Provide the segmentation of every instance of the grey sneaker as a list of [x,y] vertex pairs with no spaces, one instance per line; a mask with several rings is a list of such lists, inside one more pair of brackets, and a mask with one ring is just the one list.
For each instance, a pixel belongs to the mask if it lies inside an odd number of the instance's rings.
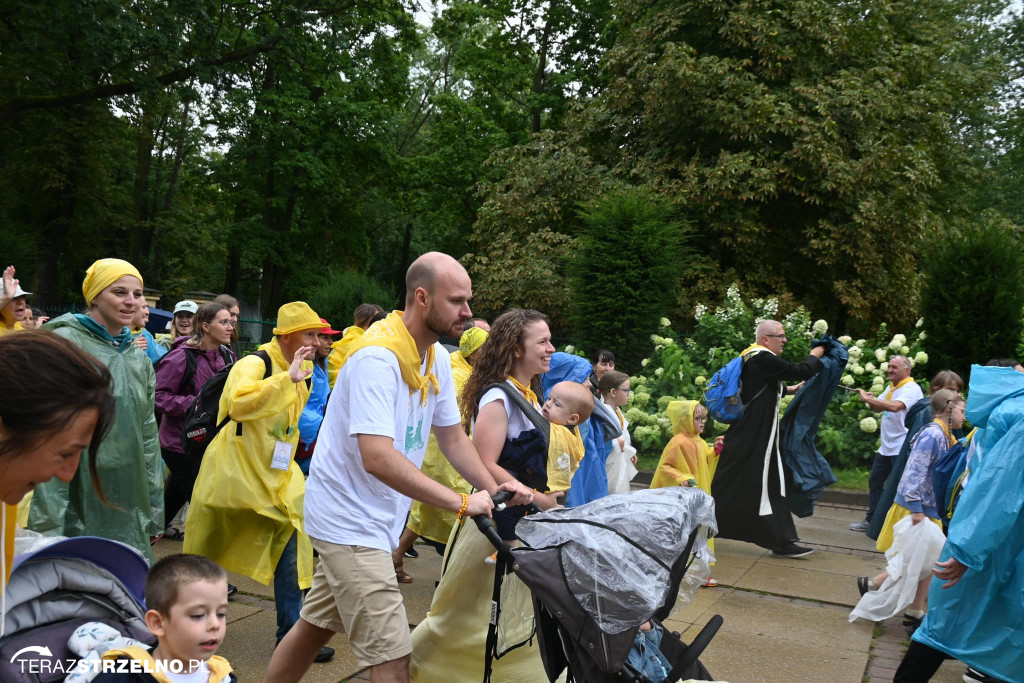
[[861,532],[865,532],[870,528],[870,523],[866,520],[849,524],[849,529],[854,531]]

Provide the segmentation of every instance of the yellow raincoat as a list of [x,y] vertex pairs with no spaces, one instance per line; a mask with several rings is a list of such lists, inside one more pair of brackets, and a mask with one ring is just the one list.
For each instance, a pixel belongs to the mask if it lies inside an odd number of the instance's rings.
[[548,490],[552,492],[569,490],[572,477],[578,469],[585,452],[584,444],[578,427],[569,428],[561,425],[551,424],[550,439],[547,467],[547,474]]
[[331,344],[331,351],[327,359],[327,368],[329,385],[333,391],[337,376],[341,368],[349,356],[354,351],[353,343],[364,335],[365,330],[357,325],[352,325],[345,330],[342,338]]
[[[419,536],[438,543],[446,543],[456,520],[456,513],[414,500],[411,507],[407,527]],[[472,487],[455,469],[441,451],[433,432],[431,432],[421,468],[422,472],[432,479],[457,492],[469,494]],[[450,354],[454,388],[457,397],[461,396],[462,391],[473,369],[458,350]]]
[[0,319],[0,335],[6,334],[11,332],[24,330],[25,329],[20,321],[16,321],[16,322],[9,326]]
[[[309,538],[304,532],[304,476],[293,458],[287,471],[271,468],[276,441],[288,441],[293,454],[299,438],[297,423],[310,392],[306,382],[293,383],[287,372],[288,367],[278,340],[260,346],[272,359],[272,375],[264,380],[265,364],[258,356],[250,355],[238,361],[227,378],[219,406],[218,423],[230,413],[232,420],[218,433],[206,451],[193,493],[185,530],[184,552],[207,556],[225,568],[269,585],[280,557],[293,532],[298,531],[297,567],[300,589],[312,585],[313,553]],[[310,370],[313,364],[307,360],[305,366]]]
[[[718,465],[718,456],[710,446],[699,436],[695,426],[694,415],[698,401],[671,401],[666,410],[675,434],[664,449],[651,484],[650,489],[679,485],[691,478],[697,482],[697,487],[710,495],[711,483]],[[709,540],[709,547],[714,551],[713,540]]]

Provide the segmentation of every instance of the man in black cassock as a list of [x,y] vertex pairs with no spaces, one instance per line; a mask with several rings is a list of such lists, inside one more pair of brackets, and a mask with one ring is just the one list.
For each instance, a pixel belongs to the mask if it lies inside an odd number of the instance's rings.
[[820,371],[824,347],[815,347],[804,362],[796,364],[780,358],[787,340],[782,324],[767,319],[757,326],[756,343],[743,352],[742,387],[741,398],[745,405],[743,417],[729,427],[711,489],[715,501],[719,537],[750,542],[771,550],[775,556],[800,557],[810,554],[812,550],[796,544],[798,537],[785,497],[787,488],[792,486],[788,471],[783,467],[779,450],[779,412],[781,396],[796,393],[801,384],[786,387],[786,381],[805,381]]

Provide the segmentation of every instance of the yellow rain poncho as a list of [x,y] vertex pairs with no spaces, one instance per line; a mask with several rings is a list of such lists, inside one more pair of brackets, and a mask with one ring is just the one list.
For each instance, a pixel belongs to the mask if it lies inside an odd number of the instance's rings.
[[0,335],[1,335],[16,331],[21,331],[25,329],[20,321],[16,321],[16,322],[9,326],[0,319]]
[[585,452],[585,447],[578,427],[569,428],[561,425],[551,424],[550,439],[547,467],[547,476],[548,488],[549,492],[562,491],[567,491],[570,487],[572,477],[578,469]]
[[694,421],[694,414],[698,401],[672,401],[668,406],[666,411],[672,424],[675,435],[664,448],[651,484],[651,489],[679,485],[691,478],[695,480],[698,488],[710,494],[711,483],[717,466],[718,458],[713,449],[698,435]]
[[353,343],[362,337],[365,330],[357,325],[353,325],[344,330],[343,337],[331,345],[331,351],[327,359],[327,368],[329,384],[333,391],[337,376],[341,368],[349,356],[354,350]]
[[[304,589],[312,585],[313,553],[309,538],[303,531],[304,476],[293,458],[287,471],[271,468],[276,441],[287,441],[295,450],[299,437],[297,423],[310,392],[306,382],[293,383],[287,372],[288,367],[278,340],[260,346],[272,359],[272,375],[264,380],[265,364],[257,355],[246,356],[236,363],[226,381],[219,407],[218,423],[230,414],[232,420],[218,433],[206,451],[196,483],[186,523],[184,552],[207,556],[225,568],[269,585],[280,557],[293,532],[298,531],[297,567],[300,587]],[[308,361],[304,365],[310,370],[313,364]]]
[[[415,501],[411,507],[407,527],[419,536],[438,543],[446,543],[456,520],[456,512]],[[421,468],[422,472],[432,479],[459,493],[470,493],[472,487],[455,469],[441,451],[434,434],[431,432]],[[469,378],[472,368],[458,350],[450,354],[454,386],[457,397],[461,395],[464,386]]]

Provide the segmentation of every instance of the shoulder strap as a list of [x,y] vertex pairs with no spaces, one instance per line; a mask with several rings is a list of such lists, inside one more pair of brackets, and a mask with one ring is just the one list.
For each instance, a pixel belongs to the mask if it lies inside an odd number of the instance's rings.
[[192,385],[195,375],[197,367],[197,359],[195,353],[190,353],[186,348],[183,352],[185,356],[185,369],[179,387],[178,393],[182,395],[192,395]]
[[260,357],[263,361],[265,365],[265,371],[263,379],[266,379],[270,377],[272,373],[272,362],[269,356],[266,352],[261,350],[257,350],[253,355]]
[[221,354],[224,361],[225,365],[229,364],[233,362],[230,349],[225,345],[221,345],[219,348]]
[[550,425],[533,405],[528,402],[519,391],[505,381],[490,385],[484,389],[484,393],[492,389],[497,388],[503,391],[523,413],[526,417],[539,431],[546,446],[550,443]]

